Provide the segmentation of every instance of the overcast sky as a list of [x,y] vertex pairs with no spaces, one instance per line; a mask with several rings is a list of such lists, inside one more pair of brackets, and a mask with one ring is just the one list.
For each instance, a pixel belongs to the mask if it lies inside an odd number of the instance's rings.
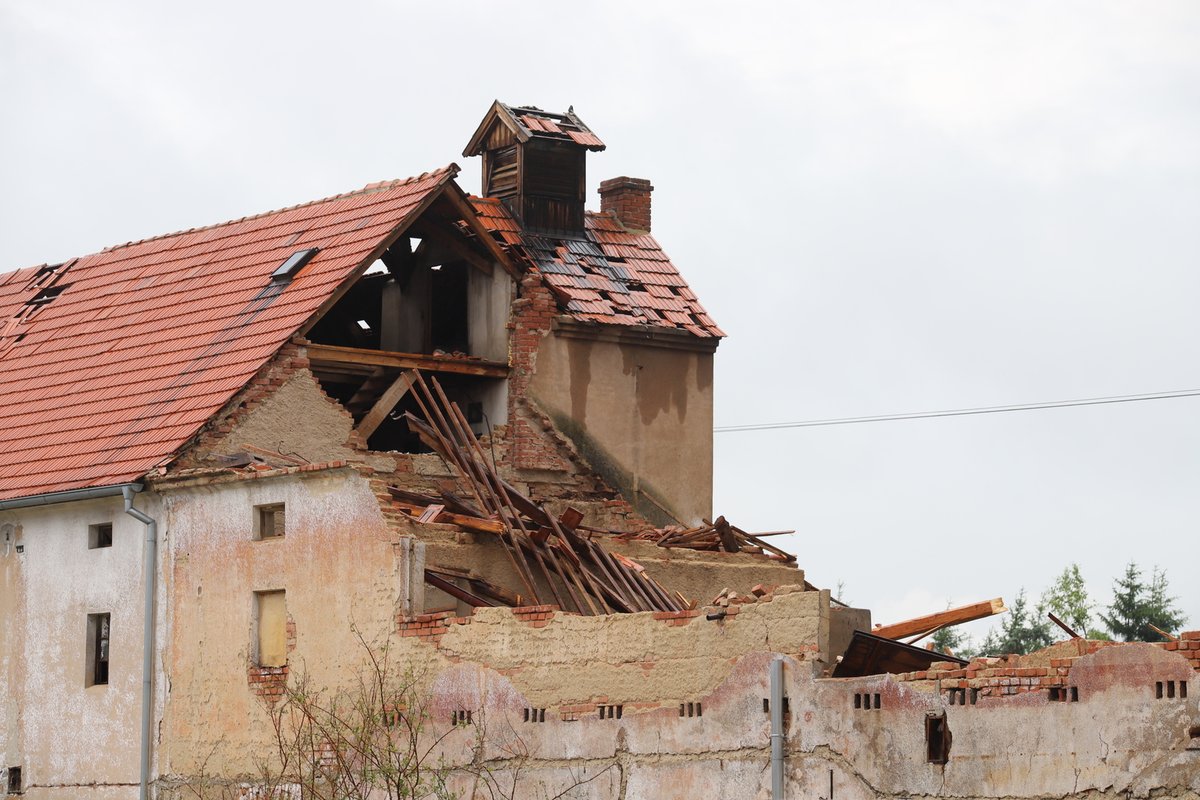
[[[737,425],[1200,388],[1200,6],[1190,2],[820,3],[551,3],[69,2],[5,0],[0,4],[0,270],[59,260],[124,241],[254,213],[460,162],[467,191],[478,191],[478,165],[460,152],[493,98],[559,111],[573,107],[610,147],[589,157],[590,193],[602,178],[627,174],[654,181],[654,232],[729,337],[717,351],[716,424]],[[716,435],[716,510],[746,529],[798,529],[789,546],[816,585],[844,583],[846,596],[884,622],[1025,589],[1036,596],[1067,563],[1077,561],[1101,603],[1126,562],[1163,566],[1193,629],[1200,625],[1200,397],[1110,406],[849,426]]]

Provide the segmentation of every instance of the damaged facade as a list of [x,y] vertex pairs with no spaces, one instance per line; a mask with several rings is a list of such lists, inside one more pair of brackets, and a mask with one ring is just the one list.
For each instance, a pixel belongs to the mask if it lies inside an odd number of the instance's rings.
[[[520,795],[609,798],[769,796],[772,710],[783,723],[785,797],[1031,797],[1096,794],[1193,796],[1200,790],[1199,639],[1100,648],[1075,640],[1023,659],[923,664],[920,670],[830,678],[857,631],[871,631],[869,612],[843,607],[809,584],[789,556],[711,516],[713,356],[722,334],[651,234],[650,182],[622,177],[600,183],[601,212],[585,212],[586,156],[605,145],[577,116],[494,104],[463,152],[483,160],[482,197],[459,188],[456,166],[269,213],[111,248],[89,256],[0,275],[0,749],[7,790],[34,798],[123,797],[189,797],[197,786],[252,785],[258,756],[271,748],[270,710],[300,673],[318,687],[352,684],[369,645],[422,678],[442,758],[514,771],[514,745],[522,751]],[[783,657],[782,703],[771,709],[770,664]]]

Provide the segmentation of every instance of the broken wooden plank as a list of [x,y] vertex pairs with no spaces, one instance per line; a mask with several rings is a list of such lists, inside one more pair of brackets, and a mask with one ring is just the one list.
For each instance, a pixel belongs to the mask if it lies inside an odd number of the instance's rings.
[[473,607],[491,607],[493,604],[465,590],[448,580],[441,577],[427,568],[424,573],[425,581],[444,592]]
[[937,627],[955,625],[988,617],[1008,610],[1000,597],[990,600],[958,607],[944,611],[884,626],[878,626],[870,632],[876,636],[893,639],[924,633]]
[[417,517],[417,521],[423,523],[431,523],[437,521],[439,515],[445,511],[444,505],[438,504],[431,504]]
[[740,547],[737,538],[728,522],[723,516],[718,516],[713,525],[719,535],[724,549],[728,552],[735,553],[740,551]]
[[1148,627],[1161,636],[1162,636],[1168,641],[1178,641],[1178,637],[1158,627],[1151,623],[1147,623]]
[[412,386],[414,381],[414,372],[406,371],[401,373],[383,393],[368,412],[363,417],[357,425],[356,431],[365,443],[382,423]]
[[[499,520],[457,514],[447,511],[442,511],[433,520],[418,520],[426,523],[431,522],[439,524],[452,524],[469,531],[497,535],[507,530],[506,526]],[[396,506],[414,518],[419,518],[428,507],[396,500]]]
[[1083,638],[1060,619],[1055,614],[1048,612],[1048,618],[1065,632],[1073,639],[1078,639]]

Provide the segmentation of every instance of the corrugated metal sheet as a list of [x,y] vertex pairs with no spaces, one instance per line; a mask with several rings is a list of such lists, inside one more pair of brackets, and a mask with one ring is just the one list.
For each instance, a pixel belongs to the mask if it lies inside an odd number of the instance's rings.
[[[373,184],[366,189],[279,211],[118,246],[76,260],[54,273],[35,267],[0,275],[0,499],[118,483],[137,479],[169,458],[276,353],[420,203],[457,173],[456,166],[407,180]],[[292,252],[316,246],[321,250],[289,283],[272,283],[269,276]],[[65,287],[56,299],[35,308],[28,303],[48,285]]]

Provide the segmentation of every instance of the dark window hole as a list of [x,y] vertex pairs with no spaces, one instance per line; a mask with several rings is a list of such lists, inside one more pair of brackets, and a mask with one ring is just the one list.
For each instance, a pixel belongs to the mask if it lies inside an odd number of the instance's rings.
[[927,759],[929,763],[942,764],[947,764],[950,747],[950,733],[944,715],[926,715],[925,724],[925,730],[927,746]]

